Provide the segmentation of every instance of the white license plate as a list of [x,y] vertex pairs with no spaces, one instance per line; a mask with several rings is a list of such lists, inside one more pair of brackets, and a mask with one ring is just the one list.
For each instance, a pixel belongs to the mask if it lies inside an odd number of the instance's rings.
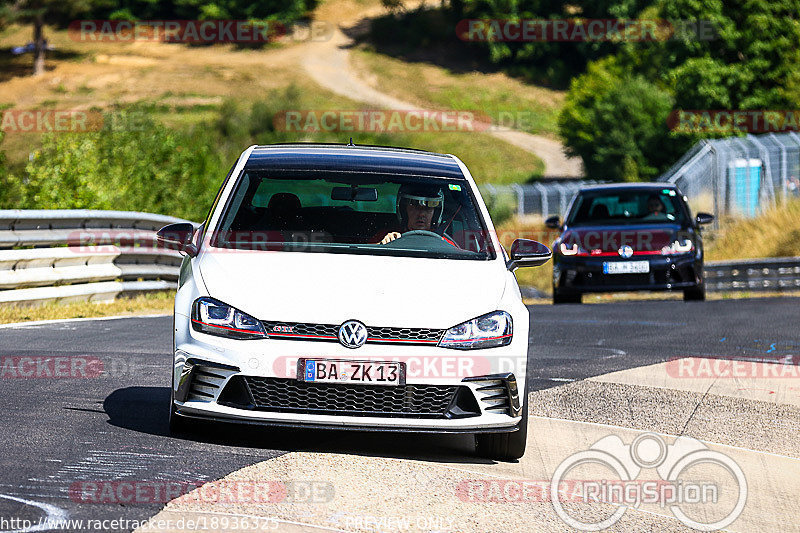
[[603,274],[617,274],[640,273],[650,273],[650,263],[647,261],[624,261],[620,262],[603,262]]
[[405,385],[405,369],[402,362],[360,361],[325,359],[301,359],[298,364],[298,377],[300,381],[320,383],[345,383],[371,385]]

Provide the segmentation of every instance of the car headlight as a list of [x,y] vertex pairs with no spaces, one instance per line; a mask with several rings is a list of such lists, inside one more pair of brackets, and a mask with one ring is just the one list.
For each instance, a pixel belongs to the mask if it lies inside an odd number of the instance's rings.
[[510,315],[503,311],[496,311],[491,313],[481,316],[448,329],[438,346],[457,349],[474,349],[495,347],[510,344],[512,340],[512,320]]
[[267,337],[266,331],[260,321],[249,315],[213,298],[203,297],[194,302],[192,312],[192,326],[194,330],[213,335],[236,339],[251,339]]
[[690,252],[694,250],[694,246],[693,242],[689,239],[684,239],[682,240],[677,240],[673,242],[668,246],[663,247],[661,251],[662,255],[671,255]]

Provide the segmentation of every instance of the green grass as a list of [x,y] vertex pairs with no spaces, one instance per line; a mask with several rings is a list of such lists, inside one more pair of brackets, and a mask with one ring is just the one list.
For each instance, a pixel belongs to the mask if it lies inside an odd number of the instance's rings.
[[453,72],[443,67],[421,62],[410,63],[363,47],[353,52],[354,63],[381,91],[428,108],[476,111],[498,122],[510,125],[517,129],[531,133],[555,136],[558,130],[557,116],[562,104],[564,93],[531,85],[501,73]]

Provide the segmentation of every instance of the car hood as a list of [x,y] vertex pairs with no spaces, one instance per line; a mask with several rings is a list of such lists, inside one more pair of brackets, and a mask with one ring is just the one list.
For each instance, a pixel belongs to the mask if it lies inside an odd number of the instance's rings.
[[566,229],[558,241],[569,245],[576,243],[585,250],[606,253],[615,253],[624,245],[631,246],[635,252],[656,252],[669,245],[679,238],[691,238],[693,232],[677,224],[652,224],[654,225],[594,226],[582,226]]
[[496,309],[504,290],[506,269],[497,261],[431,259],[341,254],[235,251],[225,249],[224,253],[204,253],[199,260],[199,271],[210,295],[261,320],[339,324],[349,319],[356,319],[372,326],[393,326],[444,329]]

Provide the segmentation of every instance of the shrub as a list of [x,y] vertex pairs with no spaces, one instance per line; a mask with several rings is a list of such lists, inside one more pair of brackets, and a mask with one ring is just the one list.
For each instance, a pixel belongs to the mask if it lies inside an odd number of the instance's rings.
[[225,174],[225,166],[208,135],[201,128],[187,133],[175,132],[156,122],[146,112],[118,111],[111,120],[109,114],[101,131],[88,133],[50,134],[44,136],[42,148],[36,151],[25,169],[24,179],[9,177],[10,185],[19,192],[19,207],[26,209],[109,209],[132,210],[160,213],[196,220],[203,219]]

